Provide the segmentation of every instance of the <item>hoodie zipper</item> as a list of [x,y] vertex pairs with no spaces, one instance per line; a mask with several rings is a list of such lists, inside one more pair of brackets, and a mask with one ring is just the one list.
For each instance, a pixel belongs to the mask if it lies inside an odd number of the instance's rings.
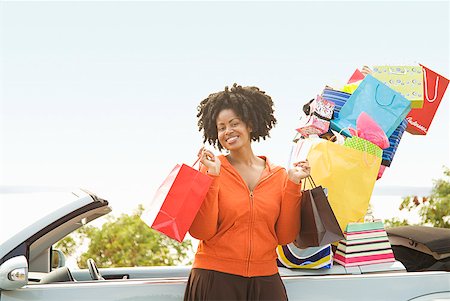
[[250,190],[245,182],[238,172],[239,177],[240,176],[241,180],[245,185],[247,188],[249,192],[250,210],[250,214],[249,235],[249,243],[247,261],[246,275],[249,276],[250,263],[250,259],[252,254],[252,243],[253,245],[252,238],[252,233],[254,218],[254,192],[258,186],[259,185],[266,180],[276,173],[282,169],[279,169],[258,181],[256,185],[253,188],[253,190]]

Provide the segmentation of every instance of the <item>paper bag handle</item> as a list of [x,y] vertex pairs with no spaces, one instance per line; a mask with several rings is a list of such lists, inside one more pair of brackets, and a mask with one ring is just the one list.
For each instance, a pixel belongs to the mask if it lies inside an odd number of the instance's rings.
[[[312,188],[316,188],[317,187],[312,177],[313,176],[308,176],[307,178]],[[302,190],[306,190],[306,180],[305,178],[304,185],[304,189]]]
[[428,102],[432,103],[433,102],[437,99],[438,89],[438,87],[439,75],[436,76],[435,90],[434,97],[433,99],[430,99],[428,93],[428,86],[427,81],[426,70],[427,69],[423,68],[424,76],[424,81],[425,89],[424,87],[425,92],[425,96]]
[[200,158],[199,156],[196,161],[192,164],[192,168],[193,167],[199,162]]
[[384,104],[379,101],[379,99],[377,99],[377,95],[378,89],[380,86],[380,84],[378,84],[375,91],[375,101],[381,106],[389,106],[393,104],[391,103],[393,103],[396,96],[395,94],[393,95],[391,100],[390,103]]

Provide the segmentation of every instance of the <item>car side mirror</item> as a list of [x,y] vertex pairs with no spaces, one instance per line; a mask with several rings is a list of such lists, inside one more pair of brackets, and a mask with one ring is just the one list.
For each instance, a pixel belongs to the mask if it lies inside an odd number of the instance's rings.
[[0,290],[14,290],[22,287],[27,284],[28,280],[28,264],[25,256],[18,256],[10,259],[6,261],[0,265]]
[[56,250],[52,250],[52,261],[51,259],[52,270],[57,268],[64,267],[65,265],[65,261],[66,261],[64,253],[62,251],[55,249]]

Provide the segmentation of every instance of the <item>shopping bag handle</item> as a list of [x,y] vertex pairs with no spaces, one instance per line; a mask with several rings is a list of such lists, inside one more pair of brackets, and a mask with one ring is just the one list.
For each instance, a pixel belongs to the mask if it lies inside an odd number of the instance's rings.
[[377,160],[375,155],[372,156],[375,156],[375,159],[372,164],[369,164],[368,159],[368,154],[369,156],[367,145],[367,143],[370,143],[370,141],[368,141],[362,138],[358,137],[359,138],[363,140],[364,148],[364,156],[363,154],[364,161],[367,167],[371,167],[374,166]]
[[195,161],[193,165],[192,163],[192,167],[193,167],[199,162],[200,158],[199,156],[196,161]]
[[428,102],[432,103],[433,102],[437,99],[438,89],[438,87],[439,75],[436,76],[436,81],[435,85],[434,98],[432,99],[429,98],[428,91],[427,77],[426,73],[426,69],[424,67],[423,69],[424,75],[423,79],[424,77],[425,92],[425,96]]
[[[317,187],[312,177],[313,176],[308,176],[307,178],[312,188],[316,188]],[[305,178],[304,185],[304,189],[302,190],[306,190],[306,180]]]
[[395,94],[393,95],[391,100],[390,103],[385,104],[381,103],[377,97],[378,90],[380,86],[380,84],[377,84],[377,86],[375,92],[375,101],[381,106],[389,106],[393,104],[391,103],[393,103],[396,96]]

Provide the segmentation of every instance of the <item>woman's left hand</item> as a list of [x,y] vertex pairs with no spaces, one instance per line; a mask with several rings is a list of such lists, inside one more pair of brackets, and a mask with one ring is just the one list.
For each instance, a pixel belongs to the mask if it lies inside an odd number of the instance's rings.
[[306,161],[300,161],[293,164],[294,166],[293,168],[289,169],[288,174],[289,179],[293,182],[299,184],[301,180],[310,176],[310,172],[311,168],[310,168],[308,160],[304,160]]

